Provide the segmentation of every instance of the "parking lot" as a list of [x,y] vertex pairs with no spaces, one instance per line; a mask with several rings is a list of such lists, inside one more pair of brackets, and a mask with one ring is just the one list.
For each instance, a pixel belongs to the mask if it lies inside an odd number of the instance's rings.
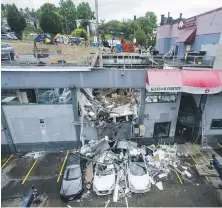
[[[37,159],[31,158],[25,158],[20,154],[12,155],[2,155],[2,207],[11,207],[20,206],[24,198],[32,185],[37,185],[38,194],[47,194],[48,198],[45,206],[50,207],[67,207],[67,204],[73,207],[104,207],[109,199],[110,201],[107,207],[126,207],[126,203],[125,198],[119,199],[117,203],[112,203],[112,195],[108,196],[98,196],[93,193],[91,189],[89,195],[83,199],[78,200],[66,203],[60,199],[59,193],[61,178],[59,178],[59,174],[63,165],[67,152],[66,150],[61,152],[50,152]],[[193,160],[190,156],[185,158],[180,158],[189,166],[190,163],[189,171],[192,175],[189,181],[182,180],[182,184],[176,173],[172,173],[168,175],[167,179],[163,180],[163,191],[160,191],[157,187],[153,185],[150,192],[143,194],[131,194],[128,198],[129,207],[141,206],[139,207],[156,206],[202,206],[206,207],[213,206],[221,206],[209,182],[204,177],[199,177],[195,169]]]

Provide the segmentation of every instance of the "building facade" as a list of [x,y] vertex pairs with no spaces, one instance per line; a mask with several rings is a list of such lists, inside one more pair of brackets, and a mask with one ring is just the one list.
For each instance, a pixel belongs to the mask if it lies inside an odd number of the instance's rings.
[[[84,88],[122,88],[141,89],[140,102],[138,108],[138,124],[144,126],[144,132],[143,136],[135,136],[133,131],[126,137],[132,139],[137,139],[138,142],[150,143],[182,143],[187,141],[195,141],[198,136],[201,140],[201,114],[206,113],[206,134],[208,138],[208,143],[213,143],[222,142],[222,70],[216,70],[215,71],[209,70],[200,71],[194,70],[142,70],[90,69],[79,71],[75,69],[61,69],[59,74],[51,69],[43,70],[42,68],[35,71],[18,71],[14,70],[2,69],[2,89],[10,90],[15,89],[20,89],[21,97],[26,103],[16,104],[12,102],[5,104],[2,101],[2,106],[1,110],[2,114],[1,120],[2,126],[1,136],[2,136],[1,144],[3,152],[18,152],[48,150],[57,150],[78,148],[78,144],[80,141],[80,128],[81,118],[78,112],[78,105],[79,99],[77,95],[77,89]],[[43,89],[47,92],[52,87],[63,88],[70,88],[72,101],[68,104],[57,104],[45,103],[37,103],[35,99],[31,99],[30,89]],[[84,128],[85,140],[98,139],[98,133],[95,127],[83,124]],[[9,101],[15,97],[11,95],[3,100]],[[26,90],[27,99],[24,99],[24,92],[22,89]],[[204,103],[205,108],[201,109]],[[120,138],[118,132],[116,136]],[[126,131],[129,133],[131,128]],[[24,100],[30,100],[30,103]],[[123,133],[126,129],[124,126]]]
[[206,56],[214,58],[216,54],[222,31],[222,7],[196,16],[190,18],[173,23],[163,24],[157,28],[156,45],[157,49],[159,50],[160,54],[165,54],[171,50],[174,50],[175,54],[179,59],[184,59],[186,52],[195,51],[206,51]]

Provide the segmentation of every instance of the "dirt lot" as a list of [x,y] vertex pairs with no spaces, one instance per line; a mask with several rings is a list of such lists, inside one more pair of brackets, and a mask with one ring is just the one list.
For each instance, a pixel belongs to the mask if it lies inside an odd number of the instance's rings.
[[[61,44],[57,45],[48,45],[40,43],[37,43],[37,47],[40,48],[47,48],[49,51],[49,53],[56,54],[57,54],[57,51],[61,51],[65,60],[70,61],[82,62],[86,57],[90,56],[90,53],[95,53],[97,49],[96,47],[87,47],[73,46]],[[7,43],[11,44],[15,51],[18,55],[27,54],[33,54],[33,49],[34,45],[32,41],[7,41]]]
[[[73,201],[68,203],[62,202],[59,195],[60,183],[57,183],[57,178],[67,151],[61,152],[52,152],[48,153],[38,160],[24,184],[22,182],[27,173],[34,163],[35,159],[31,158],[23,158],[19,155],[14,155],[12,159],[7,164],[3,169],[1,177],[2,181],[2,193],[1,198],[3,207],[15,207],[20,206],[29,189],[34,183],[37,187],[39,195],[46,193],[48,197],[47,203],[44,206],[51,207],[67,207],[68,204],[73,207],[105,207],[106,203],[110,199],[109,207],[126,207],[125,199],[119,199],[117,204],[112,202],[112,195],[108,196],[97,196],[91,190],[87,197],[78,201]],[[165,207],[186,206],[186,207],[193,206],[208,207],[215,206],[220,207],[221,205],[217,199],[211,186],[205,178],[199,177],[195,169],[193,160],[189,157],[185,158],[180,159],[190,164],[189,172],[192,174],[191,182],[183,181],[183,184],[180,183],[175,173],[170,174],[163,182],[163,191],[160,191],[156,186],[152,186],[151,191],[145,194],[133,194],[128,198],[129,206],[134,207],[161,206]],[[2,158],[5,162],[9,156],[8,155]]]

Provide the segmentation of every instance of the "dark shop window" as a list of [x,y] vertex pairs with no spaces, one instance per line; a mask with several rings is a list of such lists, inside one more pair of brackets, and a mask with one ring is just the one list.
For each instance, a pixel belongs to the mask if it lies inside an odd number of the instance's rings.
[[222,119],[213,119],[211,125],[211,129],[222,129]]
[[164,122],[160,123],[155,123],[154,128],[154,138],[162,138],[169,137],[170,129],[171,122]]
[[147,92],[146,97],[146,103],[169,103],[176,102],[177,98],[177,93],[163,92],[154,92],[156,93]]

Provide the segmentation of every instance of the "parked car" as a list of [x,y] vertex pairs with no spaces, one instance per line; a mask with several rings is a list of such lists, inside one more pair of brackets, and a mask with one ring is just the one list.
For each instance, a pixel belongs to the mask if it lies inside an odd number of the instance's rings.
[[61,198],[65,201],[68,201],[76,199],[81,197],[83,190],[83,186],[82,169],[80,161],[80,159],[77,155],[73,154],[70,154],[67,159],[66,165],[61,184],[60,193]]
[[40,34],[38,35],[34,38],[35,43],[36,42],[41,42],[45,43],[45,38],[47,37],[46,34]]
[[15,55],[13,47],[7,43],[1,43],[1,59],[9,59],[14,60],[14,57]]
[[1,34],[1,39],[8,40],[13,40],[13,36],[12,38],[10,35],[6,34]]
[[98,163],[97,162],[95,169],[93,184],[93,191],[98,195],[107,195],[112,193],[115,187],[115,181],[116,177],[115,176],[116,174],[115,169],[113,164],[105,165]]
[[72,37],[70,37],[69,40],[69,44],[72,45],[79,45],[80,42],[84,40],[84,38]]
[[18,39],[14,33],[12,32],[4,34],[1,35],[1,39],[10,40],[18,40]]
[[147,167],[146,163],[144,161],[142,156],[131,156],[127,165],[127,177],[130,191],[134,193],[144,193],[148,192],[151,188],[151,183]]
[[13,39],[14,40],[18,40],[17,36],[13,33],[9,33],[9,34]]

